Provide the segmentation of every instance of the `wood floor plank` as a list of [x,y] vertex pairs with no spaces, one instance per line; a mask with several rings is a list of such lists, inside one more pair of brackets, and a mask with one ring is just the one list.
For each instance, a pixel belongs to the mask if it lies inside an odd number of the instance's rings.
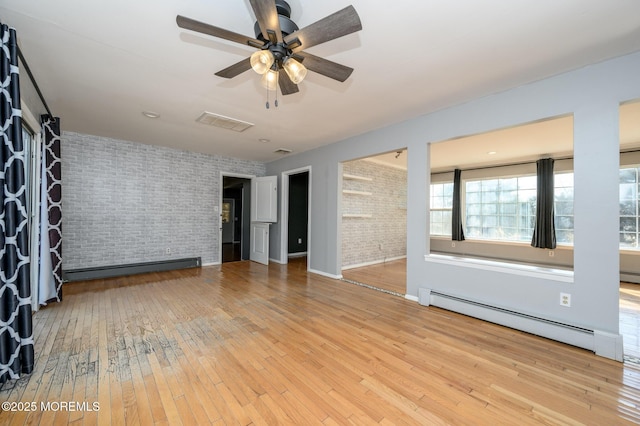
[[[65,284],[65,301],[45,307],[33,315],[36,362],[33,374],[0,387],[0,398],[15,401],[49,401],[74,400],[99,403],[100,411],[1,412],[0,424],[152,424],[157,425],[202,424],[409,424],[637,424],[640,420],[640,367],[596,357],[593,353],[433,307],[424,307],[407,299],[307,273],[302,263],[264,266],[244,261],[221,266]],[[630,303],[640,296],[632,286],[627,291]]]

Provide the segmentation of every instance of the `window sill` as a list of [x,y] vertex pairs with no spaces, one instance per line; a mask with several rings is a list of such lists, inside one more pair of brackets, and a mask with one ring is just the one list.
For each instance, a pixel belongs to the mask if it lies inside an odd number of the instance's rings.
[[571,270],[567,270],[523,264],[495,261],[490,260],[456,256],[436,254],[427,254],[424,261],[435,263],[451,265],[461,267],[471,268],[504,273],[545,279],[568,283],[574,283],[574,272]]

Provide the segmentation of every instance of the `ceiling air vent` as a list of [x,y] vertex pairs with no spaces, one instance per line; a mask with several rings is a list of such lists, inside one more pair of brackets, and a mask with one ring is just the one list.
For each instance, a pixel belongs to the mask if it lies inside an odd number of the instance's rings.
[[284,148],[280,148],[273,152],[275,153],[284,155],[289,154],[293,151],[292,150]]
[[238,132],[242,132],[247,129],[253,126],[255,124],[209,112],[205,111],[203,114],[196,119],[196,122],[235,131]]

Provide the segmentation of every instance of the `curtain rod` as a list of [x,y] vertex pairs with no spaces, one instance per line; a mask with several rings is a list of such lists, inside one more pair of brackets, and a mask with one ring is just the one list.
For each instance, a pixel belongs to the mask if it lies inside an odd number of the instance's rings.
[[28,76],[33,84],[35,89],[47,112],[52,119],[54,117],[50,110],[38,85],[28,65],[26,60],[23,55],[19,46],[17,46],[18,55],[20,60],[24,66]]
[[[521,162],[500,164],[489,166],[477,167],[465,169],[461,169],[461,171],[472,171],[489,169],[501,167],[506,167],[523,165],[534,164],[536,161],[523,161]],[[633,153],[640,152],[640,149],[632,149],[628,150],[624,150],[620,151],[620,154],[629,153]],[[574,156],[565,156],[563,157],[554,158],[554,160],[573,160]],[[433,173],[433,175],[443,174],[448,173],[453,173],[454,170],[447,170]]]
[[[518,162],[501,164],[491,165],[479,167],[465,168],[459,170],[464,171],[472,171],[490,169],[502,167],[520,166],[521,165],[535,164],[537,161],[521,161],[523,162]],[[563,157],[552,158],[555,160],[571,160],[574,158],[571,156],[567,156]],[[434,175],[447,173],[451,173],[455,170],[447,170],[433,173]],[[551,158],[550,156],[546,158]]]

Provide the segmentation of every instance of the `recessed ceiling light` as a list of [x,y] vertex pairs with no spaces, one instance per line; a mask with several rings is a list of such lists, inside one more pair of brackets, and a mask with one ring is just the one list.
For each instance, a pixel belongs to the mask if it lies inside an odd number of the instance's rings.
[[149,111],[143,111],[142,113],[145,117],[153,119],[161,117],[160,116],[160,114],[155,112]]
[[264,143],[269,143],[270,141],[270,139],[265,138],[261,138],[260,137],[259,142]]
[[489,155],[493,155],[497,154],[497,151],[490,151],[486,153]]

